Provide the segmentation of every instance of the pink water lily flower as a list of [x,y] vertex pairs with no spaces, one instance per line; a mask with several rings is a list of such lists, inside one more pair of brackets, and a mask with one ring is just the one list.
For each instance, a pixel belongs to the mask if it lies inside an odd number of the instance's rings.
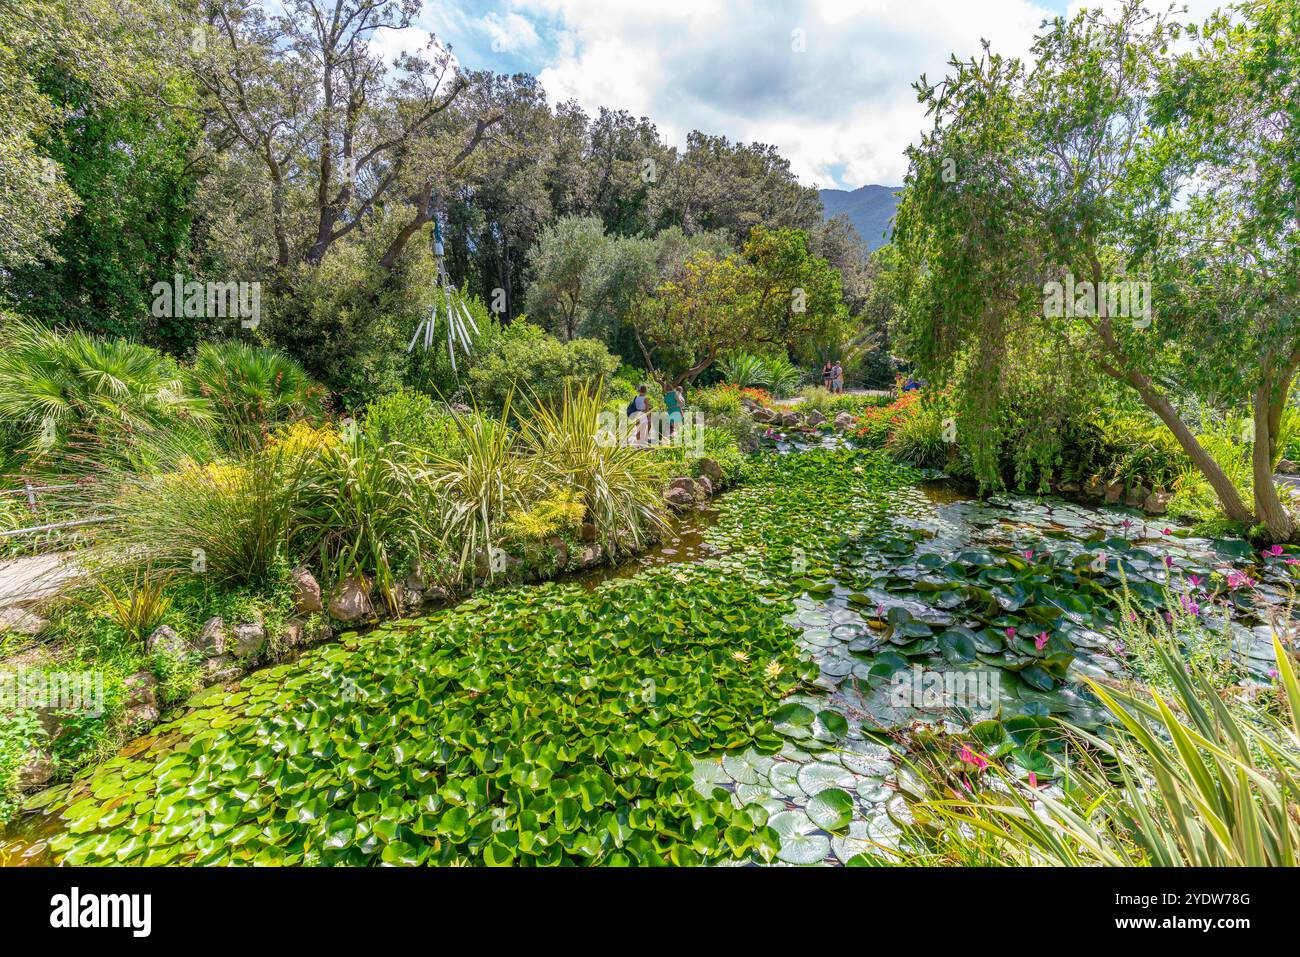
[[1230,570],[1226,577],[1228,586],[1230,590],[1235,590],[1239,588],[1248,588],[1253,587],[1254,582],[1249,576],[1241,572],[1234,570]]
[[1016,629],[1013,627],[1008,627],[1004,630],[1009,640],[1013,640],[1016,636]]
[[1032,549],[1021,552],[1023,556],[1028,562],[1033,560],[1034,553]]
[[1199,588],[1201,584],[1202,580],[1199,576],[1195,575],[1189,575],[1188,580],[1193,588]]
[[1266,557],[1279,557],[1283,555],[1284,551],[1283,546],[1275,544],[1264,550],[1263,555]]
[[1173,563],[1172,559],[1168,556],[1164,556],[1163,561],[1167,569],[1171,569],[1173,567]]
[[1029,786],[1036,791],[1038,788],[1038,780],[1035,772],[1030,771],[1028,776]]
[[1173,534],[1173,531],[1169,528],[1163,528],[1161,534],[1168,536]]
[[1046,645],[1049,639],[1048,633],[1044,630],[1035,640],[1035,646],[1037,650],[1041,651]]
[[1287,558],[1283,561],[1289,565],[1300,565],[1300,559]]
[[965,763],[974,765],[977,769],[982,771],[989,766],[988,760],[978,752],[974,752],[968,745],[963,745],[960,756],[960,760]]

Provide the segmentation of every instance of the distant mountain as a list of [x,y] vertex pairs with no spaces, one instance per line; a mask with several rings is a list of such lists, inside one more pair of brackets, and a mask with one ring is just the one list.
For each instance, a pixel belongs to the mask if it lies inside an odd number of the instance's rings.
[[891,230],[891,222],[897,208],[899,188],[876,185],[865,185],[855,190],[823,189],[819,191],[824,207],[824,217],[829,219],[841,214],[846,214],[870,249],[874,250],[886,244]]

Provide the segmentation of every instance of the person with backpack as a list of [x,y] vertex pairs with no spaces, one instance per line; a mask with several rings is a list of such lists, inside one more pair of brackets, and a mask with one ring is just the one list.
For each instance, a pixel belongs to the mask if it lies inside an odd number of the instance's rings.
[[640,385],[637,391],[637,395],[632,399],[627,408],[627,416],[633,423],[633,430],[636,436],[635,441],[636,445],[646,445],[646,435],[649,419],[649,402],[646,385]]

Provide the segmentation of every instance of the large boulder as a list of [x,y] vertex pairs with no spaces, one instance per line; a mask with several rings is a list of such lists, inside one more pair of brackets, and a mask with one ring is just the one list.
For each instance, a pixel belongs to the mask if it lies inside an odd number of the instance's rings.
[[36,637],[43,633],[49,626],[48,620],[26,609],[15,607],[7,607],[0,610],[0,632],[9,631],[31,637]]
[[777,421],[778,417],[778,413],[773,410],[763,407],[758,407],[751,410],[751,417],[757,422],[764,424],[771,424]]
[[247,661],[257,658],[265,649],[267,641],[267,634],[263,622],[259,620],[235,624],[232,630],[232,643],[231,652],[238,661]]
[[143,727],[152,725],[160,719],[160,711],[156,704],[145,703],[124,709],[123,714],[124,721],[128,727],[137,730]]
[[584,567],[595,565],[603,558],[603,550],[601,545],[597,543],[586,547],[577,555],[577,563]]
[[[315,619],[316,625],[312,625],[306,620],[298,618],[291,618],[286,622],[280,642],[284,649],[292,649],[314,643],[328,637],[330,628],[319,619]],[[411,593],[417,596],[421,593]]]
[[328,607],[329,614],[338,621],[353,622],[370,616],[373,612],[370,597],[370,583],[362,576],[353,575],[345,579],[339,586],[331,597]]
[[827,420],[825,415],[818,410],[814,410],[807,415],[806,424],[810,427],[816,427],[824,424]]
[[214,616],[205,623],[195,643],[198,650],[206,657],[216,657],[226,653],[228,641],[227,629],[222,618]]
[[702,476],[707,476],[715,487],[719,487],[724,484],[725,478],[722,468],[714,459],[706,457],[699,459],[698,465]]
[[188,653],[190,649],[189,644],[168,625],[159,625],[146,641],[146,651],[151,654],[159,654],[169,657],[181,657]]
[[1124,499],[1124,504],[1133,508],[1142,508],[1150,494],[1150,491],[1140,484],[1134,488],[1127,490]]
[[293,569],[292,576],[296,614],[303,616],[319,613],[324,610],[321,589],[313,575],[305,568]]
[[701,475],[694,480],[695,494],[697,501],[704,502],[710,499],[714,493],[712,481],[705,475]]
[[841,411],[834,417],[833,424],[835,428],[842,431],[852,428],[855,424],[856,420],[848,411]]
[[797,412],[790,410],[786,410],[781,413],[779,419],[781,426],[786,429],[797,428],[802,425],[802,418]]

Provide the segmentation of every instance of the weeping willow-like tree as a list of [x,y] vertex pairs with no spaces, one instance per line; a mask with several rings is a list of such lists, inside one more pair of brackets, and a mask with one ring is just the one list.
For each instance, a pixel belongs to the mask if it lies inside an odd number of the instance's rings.
[[[1051,21],[1033,46],[1030,63],[1001,57],[986,47],[980,59],[950,60],[951,73],[939,84],[915,84],[934,124],[914,149],[894,237],[907,267],[903,330],[919,366],[933,379],[958,385],[960,428],[983,479],[991,479],[1002,425],[1013,401],[1039,423],[1040,460],[1051,461],[1053,421],[1086,397],[1089,382],[1103,376],[1126,387],[1170,429],[1234,521],[1262,521],[1273,539],[1290,539],[1295,529],[1270,480],[1280,414],[1300,362],[1292,280],[1276,267],[1294,259],[1299,159],[1294,118],[1298,33],[1295,3],[1264,0],[1239,7],[1235,23],[1221,16],[1196,33],[1195,52],[1175,56],[1170,49],[1183,27],[1131,0],[1113,15],[1093,11]],[[1181,417],[1168,382],[1195,395],[1254,412],[1256,464],[1252,506]],[[1238,178],[1266,161],[1292,174],[1267,178],[1275,196]],[[1273,211],[1263,230],[1257,226],[1259,207]]]

